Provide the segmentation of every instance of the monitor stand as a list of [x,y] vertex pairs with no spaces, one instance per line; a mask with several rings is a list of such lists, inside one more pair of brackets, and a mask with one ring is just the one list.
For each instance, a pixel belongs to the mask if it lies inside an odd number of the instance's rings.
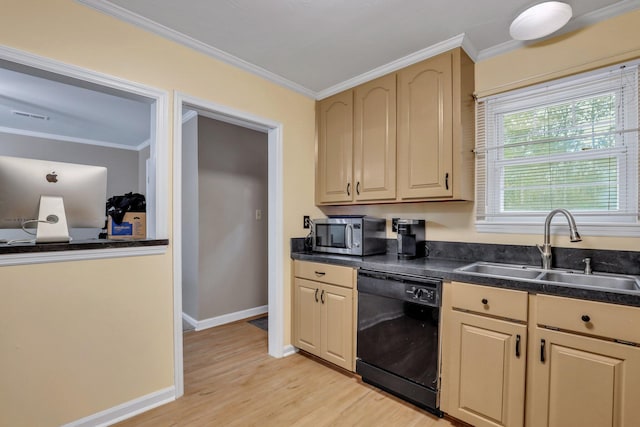
[[36,244],[41,243],[68,243],[70,239],[64,206],[63,197],[41,196],[40,199],[38,219],[36,235]]

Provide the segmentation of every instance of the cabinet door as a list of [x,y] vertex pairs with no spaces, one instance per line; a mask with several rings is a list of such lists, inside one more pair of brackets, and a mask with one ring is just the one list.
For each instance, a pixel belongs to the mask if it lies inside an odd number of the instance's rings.
[[331,285],[323,284],[321,295],[321,343],[322,347],[321,352],[321,357],[333,363],[346,369],[353,370],[354,359],[353,354],[353,290]]
[[369,82],[357,87],[354,94],[354,167],[355,201],[368,201],[388,199],[395,199],[396,195],[396,77],[394,73]]
[[320,305],[321,283],[310,281],[305,279],[295,278],[295,304],[294,308],[295,334],[295,345],[299,348],[309,352],[320,356],[321,350],[320,342],[321,338]]
[[353,91],[347,91],[322,100],[318,104],[318,146],[316,172],[317,203],[348,202],[353,200],[354,189],[352,184],[353,128]]
[[453,150],[452,69],[453,54],[449,52],[398,71],[398,192],[401,199],[440,198],[453,196],[452,155]]
[[640,348],[609,341],[541,328],[537,327],[529,357],[532,368],[530,381],[531,405],[528,411],[528,424],[532,427],[577,427],[592,426],[605,427],[609,426],[624,427],[638,426],[640,416]]
[[452,416],[476,426],[522,426],[524,419],[524,397],[525,389],[527,325],[456,311],[452,311],[449,318],[451,323],[449,330],[451,335],[446,340],[449,348],[443,352],[443,364],[449,364],[447,371],[450,377],[447,382],[449,395],[448,406],[441,408]]

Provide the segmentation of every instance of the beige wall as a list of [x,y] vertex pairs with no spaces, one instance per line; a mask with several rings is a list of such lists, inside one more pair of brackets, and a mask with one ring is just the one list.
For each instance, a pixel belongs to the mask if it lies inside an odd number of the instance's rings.
[[482,96],[500,92],[613,64],[627,60],[640,57],[640,9],[570,33],[569,33],[502,55],[487,59],[476,64],[476,94]]
[[[475,70],[476,92],[481,96],[564,76],[634,58],[640,57],[640,10],[599,23],[592,26],[477,63]],[[537,234],[506,234],[476,233],[474,221],[474,202],[434,202],[413,204],[323,208],[324,214],[363,214],[374,215],[390,219],[394,217],[427,219],[426,235],[429,240],[531,245],[542,242],[543,224]],[[552,236],[552,245],[562,247],[631,250],[640,250],[639,238],[618,238],[592,237],[583,235],[582,243],[569,243],[567,236]],[[396,237],[389,232],[389,237]]]
[[[198,117],[198,152],[199,224],[198,307],[197,320],[203,320],[268,305],[268,141],[265,133],[203,117]],[[259,209],[263,217],[258,221],[254,213]]]
[[[0,267],[0,379],[0,425],[24,425],[55,426],[90,415],[173,384],[172,273],[172,254],[170,249],[165,255],[16,267]],[[300,218],[303,214],[320,215],[313,203],[314,101],[308,98],[69,0],[4,0],[0,21],[0,43],[6,46],[165,90],[171,94],[176,90],[203,99],[283,123],[284,165],[284,301],[285,343],[290,341],[290,267],[288,238],[303,235]],[[113,277],[128,277],[130,281],[118,283]],[[166,136],[172,141],[171,121]]]

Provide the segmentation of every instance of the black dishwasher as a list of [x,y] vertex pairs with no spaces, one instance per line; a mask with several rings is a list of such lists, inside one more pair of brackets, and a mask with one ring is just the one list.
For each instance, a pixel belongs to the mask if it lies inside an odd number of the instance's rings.
[[400,397],[434,413],[441,416],[438,406],[439,364],[439,326],[441,291],[442,284],[440,280],[411,275],[388,273],[366,270],[359,270],[357,287],[358,291],[358,318],[356,371],[364,381]]

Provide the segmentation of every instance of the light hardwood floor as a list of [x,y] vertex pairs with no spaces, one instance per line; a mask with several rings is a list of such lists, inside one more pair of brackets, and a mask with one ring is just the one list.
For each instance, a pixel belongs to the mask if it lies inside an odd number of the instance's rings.
[[458,426],[459,424],[432,415],[361,382],[356,376],[331,368],[307,356],[299,354],[280,359],[271,358],[267,353],[267,333],[257,327],[243,321],[198,332],[186,332],[184,339],[185,395],[180,399],[120,423],[118,427],[199,426],[276,426],[280,427],[297,426],[321,427],[326,426],[404,426],[439,427]]

